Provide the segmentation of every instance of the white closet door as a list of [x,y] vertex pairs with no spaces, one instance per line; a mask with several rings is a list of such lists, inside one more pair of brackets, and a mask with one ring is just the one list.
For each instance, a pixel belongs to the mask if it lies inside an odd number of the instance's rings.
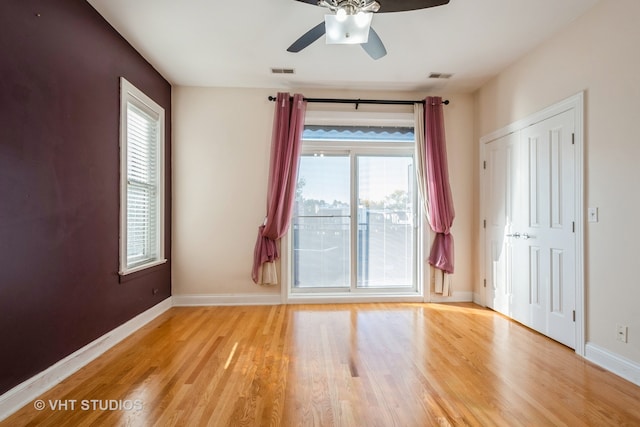
[[573,316],[576,304],[575,274],[576,252],[574,228],[575,211],[574,152],[572,141],[575,126],[573,110],[569,110],[521,130],[488,143],[485,149],[487,165],[484,193],[486,197],[485,271],[487,275],[486,301],[488,306],[568,346],[575,348],[575,324]]
[[529,268],[528,287],[531,321],[529,326],[570,347],[575,348],[575,326],[573,315],[575,308],[575,268],[576,256],[574,222],[575,215],[574,198],[575,187],[574,176],[574,150],[571,137],[574,132],[574,111],[567,111],[531,126],[523,130],[521,139],[528,152],[528,208],[527,217],[518,243],[526,246],[529,253]]
[[491,308],[506,315],[511,316],[510,306],[512,297],[513,271],[512,267],[513,249],[511,240],[507,237],[511,231],[514,207],[517,195],[513,186],[514,178],[513,173],[517,169],[518,153],[518,134],[510,134],[488,144],[486,150],[487,188],[485,193],[487,198],[486,237],[485,244],[487,280],[487,305]]

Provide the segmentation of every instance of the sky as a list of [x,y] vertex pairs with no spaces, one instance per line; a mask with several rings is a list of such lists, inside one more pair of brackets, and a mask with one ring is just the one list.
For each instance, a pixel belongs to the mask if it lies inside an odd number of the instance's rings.
[[[298,180],[303,179],[305,183],[302,194],[305,199],[325,200],[330,203],[337,200],[348,204],[350,187],[349,176],[350,159],[348,155],[332,156],[328,155],[320,156],[301,156]],[[407,191],[409,179],[413,180],[412,158],[407,156],[357,156],[359,175],[359,198],[374,201],[382,201],[388,195],[398,190]]]

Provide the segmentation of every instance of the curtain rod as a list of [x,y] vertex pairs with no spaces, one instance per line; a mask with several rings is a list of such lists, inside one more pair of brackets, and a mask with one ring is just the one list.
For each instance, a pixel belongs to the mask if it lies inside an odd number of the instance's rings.
[[[358,109],[359,104],[373,104],[396,105],[411,105],[418,103],[425,104],[425,100],[419,100],[415,101],[407,100],[385,100],[363,99],[350,99],[328,98],[306,98],[305,96],[304,100],[311,103],[333,103],[354,104],[357,106],[354,108]],[[270,101],[275,101],[277,98],[273,96],[269,96],[268,99]],[[441,104],[448,105],[450,101],[448,100],[443,100]]]

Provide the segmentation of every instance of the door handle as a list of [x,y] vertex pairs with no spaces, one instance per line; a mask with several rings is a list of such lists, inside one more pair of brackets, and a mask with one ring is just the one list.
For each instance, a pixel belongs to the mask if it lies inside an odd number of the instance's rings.
[[522,233],[516,232],[512,234],[506,234],[506,237],[513,237],[517,239],[522,238],[526,240],[527,239],[532,239],[536,237],[534,235],[530,235],[527,233]]

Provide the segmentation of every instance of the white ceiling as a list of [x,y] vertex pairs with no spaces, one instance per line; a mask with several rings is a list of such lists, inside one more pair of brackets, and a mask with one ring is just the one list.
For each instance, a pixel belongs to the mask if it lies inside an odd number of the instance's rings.
[[[289,53],[285,49],[305,32],[322,21],[326,9],[292,0],[87,0],[91,5],[173,85],[281,88],[344,88],[394,90],[421,90],[437,88],[449,92],[468,92],[474,90],[505,67],[554,34],[594,5],[599,0],[452,0],[445,6],[408,12],[375,14],[372,25],[387,47],[388,55],[374,62],[359,45],[326,45],[323,37],[299,53]],[[271,75],[271,67],[295,68],[295,75]],[[430,72],[454,73],[449,81],[427,79]]]

